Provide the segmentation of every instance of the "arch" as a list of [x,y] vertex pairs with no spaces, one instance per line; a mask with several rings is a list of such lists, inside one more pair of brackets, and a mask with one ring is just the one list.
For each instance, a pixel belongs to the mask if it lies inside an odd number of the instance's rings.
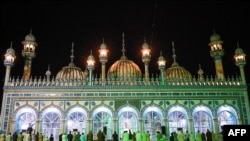
[[136,115],[138,119],[140,115],[138,114],[140,113],[138,109],[134,106],[129,104],[126,104],[121,106],[117,109],[118,113],[117,116],[118,114],[118,118],[120,114],[125,111],[130,111],[136,114]]
[[129,129],[133,134],[133,132],[137,132],[138,128],[138,124],[139,114],[138,110],[134,107],[128,104],[121,106],[121,108],[119,108],[118,113],[118,133],[119,137],[123,137],[122,136],[124,132],[125,131],[129,132]]
[[150,135],[150,140],[154,140],[156,137],[156,133],[157,131],[161,131],[161,128],[163,124],[164,126],[164,122],[163,117],[164,119],[163,113],[163,109],[160,108],[160,107],[153,104],[148,106],[144,109],[142,116],[143,114],[143,122],[144,132],[145,132],[149,131]]
[[185,132],[188,131],[188,116],[187,109],[182,105],[177,104],[172,106],[168,109],[167,117],[168,117],[169,133],[169,134],[173,132],[179,132],[177,131],[181,130]]
[[95,108],[92,115],[93,115],[92,118],[93,120],[92,125],[93,135],[94,133],[93,139],[96,140],[97,138],[97,134],[100,130],[103,131],[104,131],[104,127],[107,133],[106,134],[107,139],[112,139],[113,127],[112,112],[110,108],[107,108],[109,107],[105,105],[101,105],[101,106]]
[[40,113],[40,118],[42,118],[43,114],[47,112],[48,112],[49,109],[54,108],[56,112],[60,113],[60,118],[64,118],[65,114],[64,116],[64,111],[61,109],[62,108],[56,105],[52,104],[50,105],[49,105],[43,108]]
[[66,122],[67,129],[66,127],[67,131],[65,132],[74,131],[72,130],[76,131],[76,130],[81,133],[82,131],[82,133],[86,133],[87,124],[87,120],[88,114],[85,109],[84,107],[84,109],[78,105],[74,105],[76,106],[71,107],[67,113],[67,124]]
[[232,107],[229,105],[220,105],[222,106],[218,107],[217,111],[217,115],[218,121],[219,131],[222,131],[222,128],[220,128],[224,125],[229,125],[227,124],[234,125],[235,125],[239,123],[238,119],[236,118],[238,117],[237,114],[236,110]]
[[199,105],[195,106],[192,112],[193,121],[195,133],[196,132],[200,131],[200,133],[204,132],[205,134],[208,128],[209,130],[212,131],[213,131],[213,124],[212,115],[213,115],[211,110],[206,106],[204,105]]
[[41,131],[40,132],[44,134],[42,135],[49,136],[52,134],[53,134],[54,138],[54,140],[58,140],[58,137],[61,132],[62,124],[61,126],[62,113],[58,107],[54,106],[50,105],[52,106],[48,106],[43,110],[41,116],[42,116],[41,120],[42,119]]
[[15,117],[16,121],[14,127],[14,131],[18,133],[24,131],[29,130],[30,132],[34,130],[36,125],[37,114],[36,110],[31,106],[29,105],[25,105],[19,108],[15,111]]

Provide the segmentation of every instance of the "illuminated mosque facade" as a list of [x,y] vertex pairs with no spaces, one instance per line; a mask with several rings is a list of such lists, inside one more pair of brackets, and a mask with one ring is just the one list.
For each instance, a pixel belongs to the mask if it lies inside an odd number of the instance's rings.
[[214,59],[216,76],[214,77],[205,77],[202,69],[200,66],[196,77],[183,67],[177,63],[174,44],[172,43],[173,60],[172,65],[167,69],[165,65],[166,61],[161,53],[158,62],[152,62],[158,64],[159,74],[155,74],[155,77],[149,75],[149,64],[151,59],[150,48],[146,41],[142,45],[141,52],[144,65],[143,72],[137,64],[126,56],[125,39],[124,34],[122,34],[121,52],[121,58],[116,61],[106,69],[106,64],[108,60],[108,47],[104,42],[100,45],[99,52],[99,59],[101,66],[101,74],[99,78],[93,75],[96,59],[91,52],[87,60],[86,70],[82,70],[74,64],[74,43],[72,46],[69,64],[61,69],[55,76],[51,76],[50,68],[46,71],[44,78],[31,76],[32,64],[32,60],[36,55],[36,47],[38,46],[35,36],[30,32],[22,42],[23,46],[22,55],[25,60],[22,77],[18,77],[10,76],[11,69],[15,61],[15,52],[11,45],[6,51],[4,63],[6,67],[5,79],[3,89],[3,97],[1,113],[1,129],[5,132],[21,132],[31,126],[35,133],[39,132],[48,136],[52,133],[56,139],[59,134],[74,131],[84,132],[86,134],[91,130],[94,134],[94,139],[97,139],[96,135],[99,130],[104,131],[108,140],[112,140],[112,135],[115,130],[121,138],[123,132],[130,130],[133,132],[142,131],[149,131],[151,135],[151,140],[155,140],[156,132],[159,131],[168,136],[175,131],[204,132],[208,129],[216,133],[221,132],[223,125],[230,124],[250,124],[250,112],[246,81],[244,71],[244,67],[246,63],[244,51],[237,45],[234,56],[236,67],[239,68],[240,76],[228,77],[224,77],[222,58],[224,54],[223,43],[220,36],[214,32],[211,36],[208,45],[210,48],[210,56]]

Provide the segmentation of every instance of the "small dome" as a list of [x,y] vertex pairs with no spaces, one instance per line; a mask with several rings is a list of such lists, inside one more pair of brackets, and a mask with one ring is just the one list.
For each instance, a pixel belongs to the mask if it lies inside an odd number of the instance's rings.
[[215,34],[215,30],[212,35],[210,37],[210,41],[209,46],[213,45],[214,44],[222,44],[223,42],[221,39],[220,35],[216,33]]
[[184,67],[178,66],[180,65],[176,62],[173,62],[172,66],[171,67],[167,69],[165,73],[166,73],[166,77],[167,81],[169,79],[191,79],[192,77],[189,71],[187,71]]
[[57,73],[56,78],[58,80],[71,80],[69,79],[74,80],[84,80],[86,77],[85,73],[79,68],[77,67],[71,62],[69,65],[70,66],[63,67],[62,70],[61,70]]
[[219,36],[218,34],[214,32],[210,37],[210,40],[211,42],[221,40],[220,34]]
[[6,50],[6,54],[10,55],[11,56],[15,56],[15,50],[11,47]]
[[137,64],[136,64],[132,61],[127,59],[127,58],[124,54],[119,61],[118,59],[109,69],[107,75],[107,77],[111,79],[113,78],[118,79],[123,79],[121,80],[131,78],[136,79],[141,78],[142,74],[140,69]]
[[244,49],[242,49],[238,47],[235,51],[235,55],[240,55],[245,54],[243,50]]
[[29,34],[25,36],[25,40],[27,41],[31,41],[35,42],[36,39],[32,33],[30,32]]

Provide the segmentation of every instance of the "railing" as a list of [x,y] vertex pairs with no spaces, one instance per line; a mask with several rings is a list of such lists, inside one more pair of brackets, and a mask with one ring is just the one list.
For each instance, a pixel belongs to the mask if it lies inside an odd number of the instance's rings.
[[[240,78],[234,78],[234,77],[223,79],[225,80],[221,80],[214,78],[207,78],[203,80],[199,80],[198,78],[188,79],[169,79],[162,81],[158,78],[154,78],[150,78],[149,80],[142,79],[144,78],[136,79],[132,78],[126,79],[111,79],[101,80],[101,78],[94,78],[92,82],[93,86],[157,86],[161,85],[172,86],[233,86],[242,85]],[[16,80],[13,76],[13,78],[10,78],[8,84],[7,82],[7,86],[21,86],[25,87],[25,86],[29,87],[34,86],[38,87],[55,86],[87,86],[88,84],[88,79],[78,80],[73,79],[69,79],[61,80],[63,79],[58,80],[54,78],[50,79],[46,77],[37,79],[36,76],[34,79],[30,78],[29,80],[24,81],[23,79],[19,79],[17,76]]]

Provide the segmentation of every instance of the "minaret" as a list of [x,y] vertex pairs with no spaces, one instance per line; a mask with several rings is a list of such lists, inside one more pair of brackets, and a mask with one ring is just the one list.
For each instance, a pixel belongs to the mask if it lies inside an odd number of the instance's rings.
[[15,58],[16,58],[14,49],[12,47],[12,41],[10,46],[11,47],[7,49],[5,55],[4,65],[6,66],[6,70],[5,79],[4,86],[6,86],[9,80],[11,67],[15,64],[14,63]]
[[105,43],[104,44],[104,40],[103,38],[103,42],[100,47],[99,52],[100,53],[99,56],[99,61],[100,61],[102,65],[101,76],[102,82],[104,83],[106,76],[106,68],[105,64],[107,63],[108,59],[107,53],[108,53],[107,47]]
[[158,60],[157,64],[158,62],[158,67],[160,71],[161,77],[160,84],[163,85],[165,84],[165,80],[164,73],[166,61],[164,57],[162,56],[162,52],[160,52],[160,58],[159,56]]
[[32,29],[29,34],[25,36],[25,40],[21,42],[23,45],[22,55],[25,59],[24,68],[23,76],[23,80],[29,80],[31,73],[31,71],[32,59],[36,56],[35,51],[36,46],[38,45],[35,40],[36,40],[32,33]]
[[224,74],[222,61],[222,57],[224,54],[224,49],[222,47],[223,42],[220,37],[220,35],[216,34],[214,30],[212,37],[211,35],[210,39],[210,43],[207,45],[209,45],[211,49],[210,51],[210,55],[213,59],[214,57],[215,64],[216,74],[217,78],[223,80],[224,78]]
[[245,76],[244,67],[246,64],[245,55],[246,57],[246,55],[243,50],[239,47],[239,43],[237,41],[237,49],[235,50],[235,54],[234,56],[235,60],[235,64],[239,67],[240,71],[240,73],[243,85],[244,84],[246,84]]
[[92,54],[92,49],[91,51],[87,61],[87,68],[89,71],[89,82],[88,83],[90,86],[93,85],[92,80],[92,73],[94,69],[95,59],[94,61],[94,56]]
[[149,80],[149,63],[151,58],[149,46],[146,41],[146,39],[144,39],[144,44],[143,42],[141,53],[142,51],[142,61],[144,62],[145,70],[145,79],[146,81]]
[[200,63],[199,65],[199,69],[197,73],[198,73],[198,80],[200,81],[204,81],[204,74],[203,76],[204,72],[202,69]]
[[51,73],[50,69],[50,65],[48,65],[48,69],[45,74],[47,79],[47,82],[51,81],[50,80]]

